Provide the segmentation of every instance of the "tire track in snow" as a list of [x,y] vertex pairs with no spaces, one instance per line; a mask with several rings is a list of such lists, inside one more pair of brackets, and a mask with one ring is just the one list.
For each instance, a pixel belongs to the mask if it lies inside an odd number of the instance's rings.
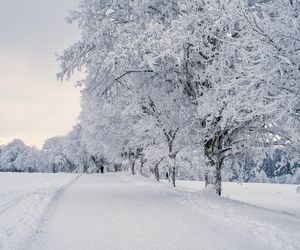
[[1,207],[0,214],[0,241],[2,244],[1,249],[30,249],[28,246],[34,237],[39,234],[42,230],[43,221],[52,204],[61,196],[64,190],[78,179],[81,175],[66,175],[62,174],[62,175],[49,176],[47,180],[38,183],[25,189],[23,194],[20,195],[20,191],[10,192],[8,199],[14,194],[18,194],[17,197],[13,197],[9,201],[5,201],[5,196],[0,197],[4,202]]
[[54,208],[57,202],[58,202],[62,199],[64,192],[82,176],[85,174],[80,174],[76,176],[71,180],[71,181],[65,184],[58,189],[56,191],[45,209],[43,214],[40,219],[39,224],[39,230],[34,234],[27,240],[27,246],[23,248],[25,250],[26,248],[26,250],[31,248],[30,246],[37,240],[38,240],[41,234],[45,233],[44,229],[43,229],[45,224],[48,220],[51,215],[51,211],[53,207]]
[[[13,197],[12,200],[10,200],[4,203],[5,204],[0,204],[0,216],[5,212],[11,208],[16,205],[20,202],[29,197],[37,194],[39,190],[41,190],[46,187],[50,183],[54,181],[52,180],[45,180],[41,182],[32,186],[24,189],[20,189],[2,194],[0,196],[0,201],[1,199],[5,200],[5,196],[6,197],[10,198],[11,196]],[[14,194],[19,194],[17,193],[21,193],[21,194],[14,197]]]

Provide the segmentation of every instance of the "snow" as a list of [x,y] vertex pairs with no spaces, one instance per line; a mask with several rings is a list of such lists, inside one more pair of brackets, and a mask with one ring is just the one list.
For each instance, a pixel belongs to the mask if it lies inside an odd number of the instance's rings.
[[[255,184],[246,184],[242,186],[225,183],[224,191],[226,196],[237,199],[245,196],[256,206],[226,198],[217,197],[210,189],[198,191],[203,183],[197,182],[178,182],[179,187],[175,189],[164,183],[159,183],[140,177],[134,177],[123,173],[113,174],[99,175],[55,174],[0,174],[0,185],[1,189],[0,204],[0,249],[73,249],[102,249],[133,250],[162,249],[166,250],[187,249],[300,249],[300,218],[297,212],[298,206],[292,208],[293,204],[299,203],[300,196],[296,191],[297,186],[285,185],[278,186]],[[265,208],[258,207],[265,200]],[[255,195],[255,190],[260,190]],[[277,195],[280,190],[282,194]]]
[[[300,186],[287,184],[247,183],[243,183],[223,182],[223,196],[231,199],[249,203],[254,205],[287,213],[287,214],[296,215],[300,218]],[[204,188],[204,182],[194,181],[184,181],[180,180],[182,181],[177,181],[177,185],[178,189],[183,190],[190,192],[196,192]]]
[[60,192],[76,179],[77,175],[59,174],[52,175],[48,174],[1,173],[0,176],[0,249],[26,249],[27,244],[34,235],[39,234],[42,229],[43,217],[50,206],[55,200],[59,196]]

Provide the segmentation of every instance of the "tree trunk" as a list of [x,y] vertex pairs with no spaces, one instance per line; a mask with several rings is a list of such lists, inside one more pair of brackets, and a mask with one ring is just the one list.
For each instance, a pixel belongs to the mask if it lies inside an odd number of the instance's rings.
[[176,186],[176,171],[175,167],[176,166],[172,167],[172,183],[175,188]]
[[52,173],[56,173],[56,164],[52,164]]
[[145,161],[143,156],[141,156],[140,161],[140,175],[143,175],[143,171],[144,163],[147,161]]
[[158,165],[156,165],[154,169],[155,180],[156,179],[158,181],[160,181],[160,179]]
[[207,171],[205,174],[205,189],[209,184],[209,179]]
[[88,165],[84,165],[83,167],[83,171],[84,173],[88,173],[89,166]]
[[217,195],[221,196],[222,188],[222,182],[221,169],[222,161],[220,160],[218,160],[215,165],[215,177],[214,175],[215,181],[215,188]]
[[157,181],[161,180],[160,179],[159,170],[159,164],[163,161],[165,157],[162,157],[155,165],[154,170],[154,174]]
[[135,159],[132,163],[131,167],[131,171],[134,176],[135,174]]
[[[176,156],[172,156],[174,157],[170,158],[171,163],[170,166],[171,174],[172,184],[175,188],[176,186]],[[171,164],[173,165],[171,168]]]
[[[222,147],[221,143],[222,141],[222,137],[220,133],[218,133],[211,139],[205,143],[205,155],[208,159],[207,163],[209,164],[210,168],[214,170],[213,177],[213,182],[216,193],[220,196],[221,195],[222,187],[222,182],[221,169],[223,158],[222,160],[221,151]],[[210,181],[208,177],[206,180],[206,175],[205,177],[205,181],[211,182]]]

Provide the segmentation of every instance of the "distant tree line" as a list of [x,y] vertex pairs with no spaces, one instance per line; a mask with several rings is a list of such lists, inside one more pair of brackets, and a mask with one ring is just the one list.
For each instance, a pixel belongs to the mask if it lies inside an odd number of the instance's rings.
[[[117,163],[111,161],[103,155],[88,155],[86,151],[83,152],[83,148],[80,148],[80,144],[73,143],[77,138],[71,136],[80,135],[80,126],[78,125],[66,136],[56,137],[48,139],[41,150],[25,145],[21,140],[16,139],[9,143],[0,147],[0,172],[25,172],[32,173],[36,172],[49,173],[58,173],[62,172],[69,173],[84,173],[88,174],[104,172],[116,172],[125,170],[129,171],[128,167],[133,167],[126,161]],[[240,182],[283,183],[300,184],[300,167],[298,163],[281,162],[284,155],[283,150],[276,150],[274,156],[265,158],[260,166],[256,166],[254,161],[247,157],[243,163],[240,162],[241,166],[237,167],[231,162],[225,165],[222,171],[223,181]],[[183,157],[178,162],[178,167],[177,178],[185,180],[205,180],[205,171],[199,172],[197,167],[193,165],[193,160]],[[169,169],[165,166],[157,167],[164,162],[164,156],[153,165],[147,166],[146,161],[138,163],[138,173],[148,177],[152,176],[158,180],[167,178],[166,174]],[[140,164],[145,164],[142,168]]]

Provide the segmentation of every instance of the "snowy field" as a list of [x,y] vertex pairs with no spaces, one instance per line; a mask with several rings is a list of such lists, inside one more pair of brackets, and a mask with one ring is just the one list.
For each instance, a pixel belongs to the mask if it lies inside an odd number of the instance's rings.
[[90,249],[134,250],[159,249],[167,250],[198,249],[300,249],[300,196],[295,185],[251,184],[244,184],[224,183],[224,190],[224,198],[217,197],[209,190],[198,191],[203,187],[203,183],[195,182],[179,181],[177,190],[163,183],[159,184],[141,177],[134,177],[124,174],[87,175],[65,174],[26,174],[0,173],[0,249],[53,249],[57,250]]

